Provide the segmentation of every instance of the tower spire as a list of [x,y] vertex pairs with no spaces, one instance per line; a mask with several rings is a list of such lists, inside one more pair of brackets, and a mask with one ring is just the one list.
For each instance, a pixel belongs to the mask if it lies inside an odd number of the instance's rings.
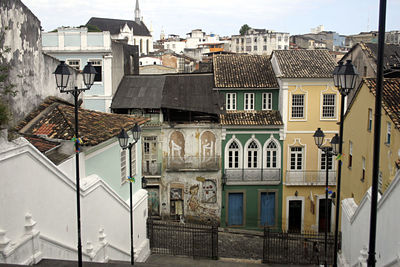
[[141,19],[139,5],[139,0],[136,0],[135,16],[135,21],[136,23],[140,23]]

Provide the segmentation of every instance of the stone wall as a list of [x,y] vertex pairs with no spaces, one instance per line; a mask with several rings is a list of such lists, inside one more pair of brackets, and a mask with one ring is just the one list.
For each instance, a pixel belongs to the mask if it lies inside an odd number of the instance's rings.
[[[14,125],[40,104],[42,100],[48,96],[56,96],[68,100],[72,100],[72,96],[59,93],[56,87],[55,79],[53,73],[59,62],[55,59],[42,53],[41,36],[41,27],[39,19],[19,0],[2,0],[0,3],[0,49],[1,54],[0,59],[0,64],[9,66],[9,82],[15,85],[14,89],[18,92],[15,97],[9,97],[10,108],[12,113],[12,119],[10,126]],[[70,80],[75,82],[75,77],[71,77]],[[6,52],[7,48],[11,51]]]

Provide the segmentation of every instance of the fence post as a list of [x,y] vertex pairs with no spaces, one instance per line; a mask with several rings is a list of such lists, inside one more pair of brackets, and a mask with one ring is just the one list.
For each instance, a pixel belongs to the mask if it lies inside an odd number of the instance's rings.
[[218,226],[214,225],[212,225],[212,230],[211,228],[212,234],[211,232],[212,244],[212,259],[214,260],[218,260]]
[[267,256],[266,258],[267,252],[267,237],[269,230],[270,229],[264,226],[263,243],[263,256],[262,263],[267,263]]

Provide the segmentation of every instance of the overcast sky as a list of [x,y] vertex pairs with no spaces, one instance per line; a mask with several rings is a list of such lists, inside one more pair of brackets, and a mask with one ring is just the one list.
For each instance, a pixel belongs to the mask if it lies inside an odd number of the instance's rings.
[[[261,28],[294,34],[309,33],[310,29],[322,24],[326,30],[336,31],[341,34],[356,34],[362,31],[378,30],[378,14],[379,0],[139,0],[141,14],[147,26],[154,29],[154,40],[159,39],[162,28],[166,34],[179,34],[182,38],[193,29],[201,29],[207,33],[214,33],[223,36],[237,35],[243,23],[255,28]],[[21,0],[38,17],[45,31],[50,31],[60,26],[78,26],[84,24],[92,17],[98,17],[122,19],[134,19],[135,0],[67,0],[63,1],[47,0]],[[386,30],[400,30],[400,0],[387,0],[387,9]]]

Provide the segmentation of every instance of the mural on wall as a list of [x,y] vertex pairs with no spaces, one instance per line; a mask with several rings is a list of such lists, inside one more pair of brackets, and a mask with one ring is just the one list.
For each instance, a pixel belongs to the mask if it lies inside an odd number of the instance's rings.
[[189,192],[190,198],[189,196],[188,205],[190,210],[192,211],[196,211],[199,207],[200,206],[199,203],[198,197],[199,185],[194,185],[190,187]]
[[147,187],[146,189],[148,192],[148,208],[150,216],[159,216],[160,214],[159,207],[160,209],[159,200],[159,188],[158,186],[156,187]]
[[183,188],[171,188],[170,191],[170,213],[171,217],[177,219],[181,219],[181,217],[184,213],[183,212]]
[[201,136],[201,141],[200,139],[201,145],[201,152],[200,150],[201,156],[201,160],[204,161],[212,161],[215,157],[215,145],[216,139],[214,134],[210,131],[205,131]]
[[185,156],[185,139],[182,133],[178,131],[174,131],[171,135],[170,138],[169,147],[170,151],[169,152],[169,156],[174,160],[178,160],[183,161]]
[[216,203],[217,199],[216,194],[216,185],[214,181],[210,180],[205,180],[203,183],[202,188],[203,186],[202,195],[202,201],[206,203]]

